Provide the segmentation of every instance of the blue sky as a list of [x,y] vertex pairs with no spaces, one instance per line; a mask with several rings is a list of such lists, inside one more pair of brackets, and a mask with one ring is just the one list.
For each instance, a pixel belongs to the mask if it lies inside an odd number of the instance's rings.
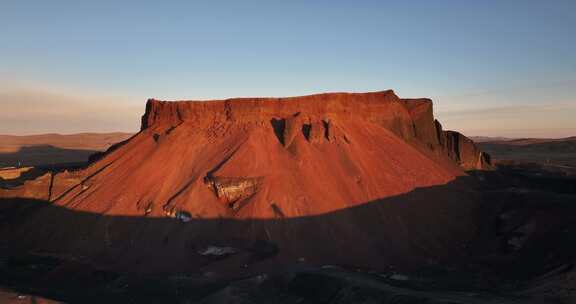
[[68,133],[84,131],[136,131],[146,98],[175,99],[203,99],[245,96],[289,96],[331,91],[375,91],[393,88],[400,97],[429,97],[435,100],[436,114],[448,128],[460,130],[469,135],[558,137],[576,134],[576,56],[576,1],[337,1],[24,1],[0,0],[0,132],[21,134],[53,132]]

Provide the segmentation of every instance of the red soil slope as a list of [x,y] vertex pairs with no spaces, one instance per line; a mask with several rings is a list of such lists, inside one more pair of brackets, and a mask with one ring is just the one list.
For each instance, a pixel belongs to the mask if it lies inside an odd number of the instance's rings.
[[[469,140],[455,132],[446,132],[434,121],[431,101],[427,99],[402,100],[391,91],[362,94],[337,93],[288,98],[244,98],[201,102],[193,101],[168,102],[148,100],[141,132],[82,171],[61,173],[29,182],[28,187],[47,188],[46,193],[39,190],[29,197],[53,200],[53,208],[44,208],[33,214],[16,230],[26,235],[27,230],[38,229],[43,240],[30,242],[44,250],[89,255],[114,255],[117,261],[124,258],[137,264],[123,263],[123,267],[146,264],[146,269],[197,268],[202,257],[190,248],[219,243],[246,249],[252,241],[263,240],[280,247],[280,260],[295,261],[302,258],[312,261],[342,263],[382,268],[394,263],[406,264],[453,256],[474,233],[476,194],[458,181],[464,174],[458,163],[466,168],[484,168],[490,164]],[[54,210],[60,208],[81,213],[85,220],[72,220],[76,229],[53,223],[71,221],[69,216]],[[13,234],[25,248],[26,241],[18,232]],[[52,221],[43,228],[41,219],[50,217]],[[84,213],[104,216],[93,219]]]

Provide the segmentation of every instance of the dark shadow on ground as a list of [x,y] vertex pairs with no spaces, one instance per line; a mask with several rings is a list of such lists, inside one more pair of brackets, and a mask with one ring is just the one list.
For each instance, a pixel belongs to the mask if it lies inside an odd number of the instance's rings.
[[20,147],[18,151],[9,153],[0,153],[0,167],[9,167],[16,166],[20,167],[25,166],[39,166],[48,168],[75,165],[80,165],[88,161],[90,156],[98,151],[91,150],[71,149],[60,148],[49,145],[38,145],[34,146],[28,146]]
[[[235,283],[248,281],[258,286],[257,291],[241,288],[265,297],[255,302],[268,303],[284,294],[291,300],[283,303],[353,303],[341,299],[353,273],[366,277],[357,280],[393,283],[403,288],[423,290],[429,293],[401,303],[435,303],[435,292],[451,290],[500,293],[511,287],[504,278],[517,282],[573,262],[576,255],[576,236],[562,232],[574,217],[576,208],[567,203],[544,207],[558,225],[539,231],[521,250],[509,251],[501,245],[509,239],[496,221],[503,207],[492,206],[484,210],[478,190],[469,177],[462,177],[448,184],[416,189],[408,193],[367,202],[357,206],[320,215],[307,217],[239,220],[194,218],[187,222],[172,218],[152,218],[144,216],[108,216],[64,208],[45,201],[25,199],[0,199],[0,287],[17,291],[70,302],[135,301],[140,302],[198,300],[218,294]],[[210,248],[233,248],[233,252],[221,256],[204,254]],[[376,288],[377,299],[399,293],[394,288],[386,291]],[[398,273],[409,273],[410,281],[387,279]],[[530,205],[526,215],[539,214],[541,207]],[[326,277],[325,270],[337,268],[336,278]],[[501,261],[517,261],[510,267]],[[473,303],[463,300],[450,303]],[[312,290],[307,286],[321,286]]]
[[531,162],[555,166],[565,166],[576,169],[576,139],[572,138],[568,138],[563,140],[540,143],[517,145],[512,141],[478,143],[479,147],[484,151],[491,155],[495,160],[512,160],[520,162]]

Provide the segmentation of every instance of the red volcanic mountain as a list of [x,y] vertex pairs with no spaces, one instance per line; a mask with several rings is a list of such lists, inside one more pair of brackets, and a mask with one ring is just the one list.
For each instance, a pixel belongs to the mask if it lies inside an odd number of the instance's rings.
[[[286,98],[243,98],[222,100],[165,102],[151,99],[147,103],[140,133],[113,147],[83,170],[42,176],[17,189],[1,190],[1,196],[28,197],[50,201],[52,205],[28,213],[22,221],[9,227],[0,226],[0,236],[18,240],[19,247],[52,253],[86,257],[101,266],[143,270],[197,270],[201,267],[235,269],[252,262],[264,252],[273,252],[274,258],[265,259],[260,265],[276,261],[349,264],[378,268],[428,262],[457,256],[475,233],[477,195],[464,179],[464,169],[484,169],[490,166],[488,157],[479,151],[470,140],[456,132],[444,131],[433,117],[432,102],[427,99],[400,99],[392,90],[374,93],[335,93]],[[218,250],[236,253],[229,258],[212,262],[207,256]]]

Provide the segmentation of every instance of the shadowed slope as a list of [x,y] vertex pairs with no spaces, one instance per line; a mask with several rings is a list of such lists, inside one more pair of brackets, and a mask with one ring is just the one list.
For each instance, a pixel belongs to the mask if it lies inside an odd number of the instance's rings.
[[[2,221],[0,232],[4,254],[19,255],[30,251],[62,257],[75,257],[102,268],[115,270],[148,272],[169,271],[182,272],[215,271],[232,274],[245,271],[271,270],[276,265],[288,265],[300,262],[315,265],[331,264],[356,266],[382,270],[418,268],[429,263],[454,262],[465,253],[465,248],[475,235],[476,210],[479,197],[477,193],[470,191],[470,183],[463,179],[445,185],[417,189],[409,193],[362,203],[356,206],[322,214],[293,218],[280,217],[267,219],[232,219],[220,218],[206,219],[194,218],[186,223],[176,219],[138,216],[111,216],[65,208],[39,201],[16,199],[1,199],[0,204]],[[209,246],[223,246],[236,248],[239,252],[230,258],[216,261],[200,254],[200,250]],[[277,251],[262,254],[255,246],[260,241],[275,247]],[[244,264],[250,264],[250,269],[241,270]]]
[[27,146],[18,148],[18,150],[11,152],[0,153],[0,167],[23,166],[44,166],[46,167],[70,164],[82,164],[88,160],[91,155],[97,152],[96,150],[69,149],[60,148],[49,145],[38,145],[36,146]]

